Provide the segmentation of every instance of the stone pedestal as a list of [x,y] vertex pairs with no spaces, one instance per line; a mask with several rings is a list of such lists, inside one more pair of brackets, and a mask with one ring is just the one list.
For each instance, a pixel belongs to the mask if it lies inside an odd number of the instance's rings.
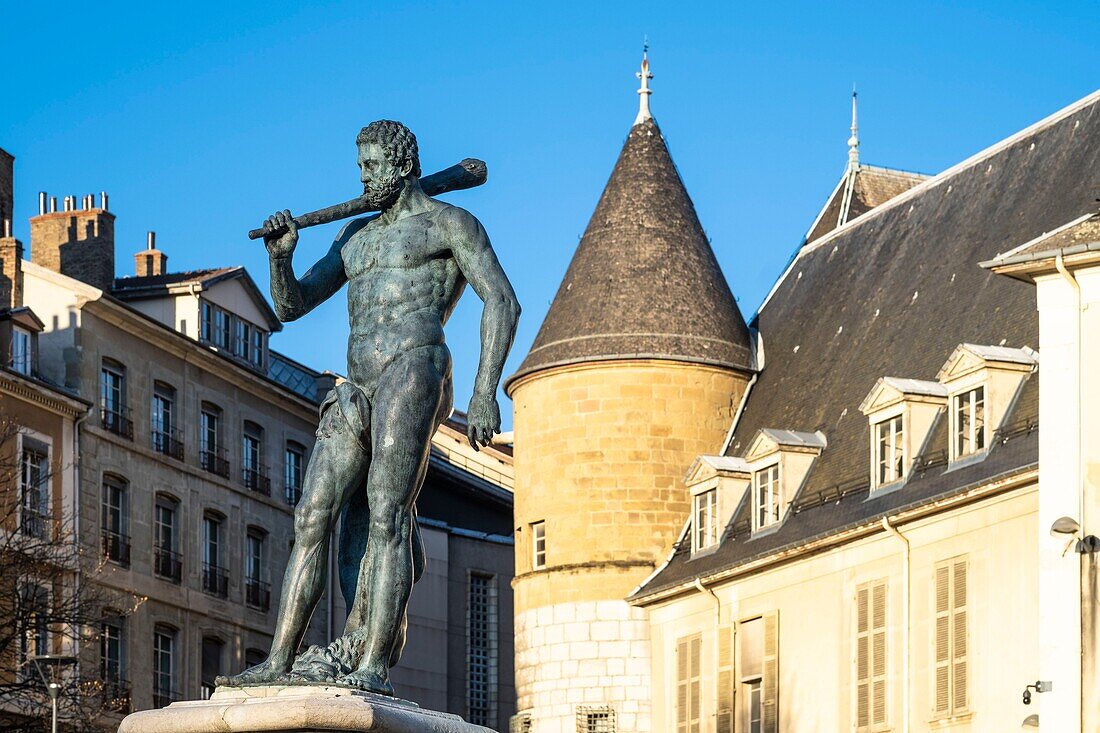
[[122,721],[117,733],[263,733],[279,731],[285,733],[373,732],[384,733],[492,733],[490,729],[467,723],[460,716],[422,709],[413,702],[332,686],[271,686],[239,688],[219,688],[209,700],[176,702],[164,708],[133,713]]

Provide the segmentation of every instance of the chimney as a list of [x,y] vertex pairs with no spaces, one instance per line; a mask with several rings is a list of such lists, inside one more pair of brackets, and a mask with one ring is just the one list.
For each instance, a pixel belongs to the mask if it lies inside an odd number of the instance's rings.
[[[109,292],[113,286],[115,269],[114,234],[115,216],[104,208],[90,208],[77,211],[75,195],[64,199],[64,211],[56,211],[56,197],[49,197],[49,210],[30,219],[31,233],[31,260],[36,264]],[[45,198],[45,194],[40,194],[40,212]]]
[[21,307],[23,303],[23,275],[21,264],[23,253],[23,245],[19,240],[15,239],[12,230],[14,215],[13,203],[14,157],[0,148],[0,308],[12,308]]
[[138,277],[162,275],[166,273],[167,255],[155,248],[155,232],[150,230],[147,234],[147,244],[145,249],[135,254],[135,270]]

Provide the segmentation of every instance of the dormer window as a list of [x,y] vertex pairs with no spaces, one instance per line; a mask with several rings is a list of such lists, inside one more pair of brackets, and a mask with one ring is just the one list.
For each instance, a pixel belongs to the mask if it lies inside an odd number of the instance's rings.
[[203,301],[201,315],[202,322],[201,335],[202,340],[260,369],[264,367],[266,354],[267,332],[261,328],[245,319],[230,313],[224,309],[207,301]]
[[937,376],[949,394],[949,458],[952,462],[967,459],[981,460],[990,447],[993,432],[1003,427],[1010,417],[1011,409],[1028,378],[1038,368],[1038,353],[1027,347],[987,346],[964,343],[957,346]]
[[718,541],[718,492],[717,487],[696,495],[694,499],[694,510],[692,551],[696,552],[716,545]]
[[920,455],[947,402],[948,391],[940,382],[894,377],[881,377],[875,384],[860,406],[860,410],[868,417],[870,441],[870,483],[872,492],[889,485],[899,485],[906,479],[915,456]]
[[953,397],[953,420],[952,433],[954,437],[954,448],[953,457],[959,458],[982,451],[986,444],[985,397],[985,386],[980,386]]
[[780,518],[781,502],[780,470],[778,462],[754,473],[753,490],[753,531],[767,527],[778,522]]
[[903,478],[906,466],[904,444],[903,415],[896,416],[879,422],[875,425],[877,485],[884,485]]
[[11,347],[12,355],[11,365],[13,370],[24,375],[30,375],[32,371],[32,334],[28,330],[15,326],[12,332],[12,343]]

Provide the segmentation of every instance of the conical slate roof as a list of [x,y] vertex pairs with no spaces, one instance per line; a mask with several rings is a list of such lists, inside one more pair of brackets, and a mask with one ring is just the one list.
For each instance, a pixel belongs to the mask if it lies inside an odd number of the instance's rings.
[[527,357],[509,383],[522,376],[548,367],[584,362],[637,358],[655,358],[704,363],[746,370],[752,367],[749,332],[702,228],[690,198],[672,160],[656,122],[647,116],[635,123],[554,300]]

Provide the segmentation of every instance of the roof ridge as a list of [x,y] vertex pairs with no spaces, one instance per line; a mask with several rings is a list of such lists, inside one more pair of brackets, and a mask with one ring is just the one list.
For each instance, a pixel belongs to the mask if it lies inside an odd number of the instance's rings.
[[987,147],[865,213],[837,227],[815,240],[800,247],[755,312],[761,313],[803,255],[816,250],[839,235],[875,219],[887,211],[940,185],[944,182],[986,160],[994,155],[1084,109],[1100,100],[1100,88],[1025,128]]

